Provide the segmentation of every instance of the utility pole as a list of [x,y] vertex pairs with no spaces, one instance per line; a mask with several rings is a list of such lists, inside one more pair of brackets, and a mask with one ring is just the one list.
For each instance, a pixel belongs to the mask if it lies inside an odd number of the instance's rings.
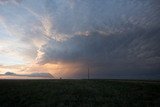
[[88,67],[88,81],[90,79],[90,75],[89,64]]

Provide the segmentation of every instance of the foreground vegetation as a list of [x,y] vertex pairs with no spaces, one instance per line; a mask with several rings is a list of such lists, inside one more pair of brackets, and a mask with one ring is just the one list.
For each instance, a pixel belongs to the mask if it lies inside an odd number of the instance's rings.
[[113,80],[1,80],[0,83],[0,107],[58,107],[64,107],[62,106],[69,107],[122,107],[156,107],[160,106],[160,82],[156,81],[147,81]]

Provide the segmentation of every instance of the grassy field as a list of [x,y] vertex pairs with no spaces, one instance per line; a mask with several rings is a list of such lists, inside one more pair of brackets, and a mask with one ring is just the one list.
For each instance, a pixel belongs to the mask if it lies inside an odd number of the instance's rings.
[[160,107],[160,82],[158,81],[147,81],[115,80],[0,80],[0,107]]

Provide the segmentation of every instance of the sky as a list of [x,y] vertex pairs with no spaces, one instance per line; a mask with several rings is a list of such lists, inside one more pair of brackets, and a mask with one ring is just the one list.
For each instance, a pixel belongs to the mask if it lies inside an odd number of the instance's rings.
[[55,78],[66,78],[83,79],[87,78],[88,69],[90,73],[90,78],[121,79],[160,79],[160,6],[160,2],[157,0],[87,0],[0,0],[0,79],[15,78],[30,78],[32,74],[36,75],[40,78],[46,77],[47,74],[50,79],[50,74]]

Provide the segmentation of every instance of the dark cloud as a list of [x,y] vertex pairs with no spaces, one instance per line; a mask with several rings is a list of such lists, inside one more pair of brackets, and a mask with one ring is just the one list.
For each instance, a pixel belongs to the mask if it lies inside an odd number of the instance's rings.
[[93,1],[89,0],[83,0],[85,1],[77,0],[59,0],[61,1],[53,0],[48,0],[50,1],[46,4],[49,13],[52,17],[54,21],[54,30],[55,28],[57,32],[63,33],[70,34],[81,31],[81,32],[88,31],[94,31],[98,29],[107,33],[114,33],[125,32],[129,30],[131,30],[136,27],[148,29],[155,26],[159,26],[159,11],[160,7],[158,1],[157,3],[153,1],[149,0],[142,1],[134,0],[118,0],[120,1],[115,0],[109,1],[111,0],[100,0],[102,1],[96,0]]
[[[60,34],[66,34],[70,36],[67,40],[59,41],[52,39],[46,44],[42,47],[41,51],[44,53],[39,62],[40,64],[61,62],[66,63],[73,63],[77,62],[84,63],[84,67],[87,64],[93,68],[96,73],[102,72],[103,75],[106,72],[112,72],[109,77],[114,77],[114,74],[119,75],[121,74],[129,77],[129,74],[131,77],[133,72],[137,74],[134,76],[140,78],[146,74],[147,76],[151,74],[157,74],[160,69],[159,64],[160,66],[160,29],[160,11],[159,2],[155,2],[150,0],[141,1],[137,0],[98,0],[84,0],[86,1],[76,0],[69,1],[63,0],[60,1],[54,0],[47,2],[47,8],[50,15],[52,16],[54,25],[54,31]],[[82,71],[81,73],[77,73],[77,75],[82,75]],[[144,75],[140,76],[142,72]]]
[[128,65],[134,67],[138,66],[145,67],[158,67],[160,63],[160,56],[159,51],[160,53],[159,44],[160,39],[159,35],[160,33],[159,29],[156,29],[152,31],[138,31],[132,32],[125,34],[124,33],[117,35],[108,36],[102,35],[96,32],[92,33],[88,36],[85,36],[77,35],[72,38],[67,40],[63,42],[58,42],[55,40],[51,40],[47,43],[49,44],[44,45],[42,50],[41,51],[45,52],[41,63],[45,63],[68,62],[77,62],[77,61],[85,63],[90,62],[94,64],[110,64],[114,63],[115,67],[120,65],[124,67]]

